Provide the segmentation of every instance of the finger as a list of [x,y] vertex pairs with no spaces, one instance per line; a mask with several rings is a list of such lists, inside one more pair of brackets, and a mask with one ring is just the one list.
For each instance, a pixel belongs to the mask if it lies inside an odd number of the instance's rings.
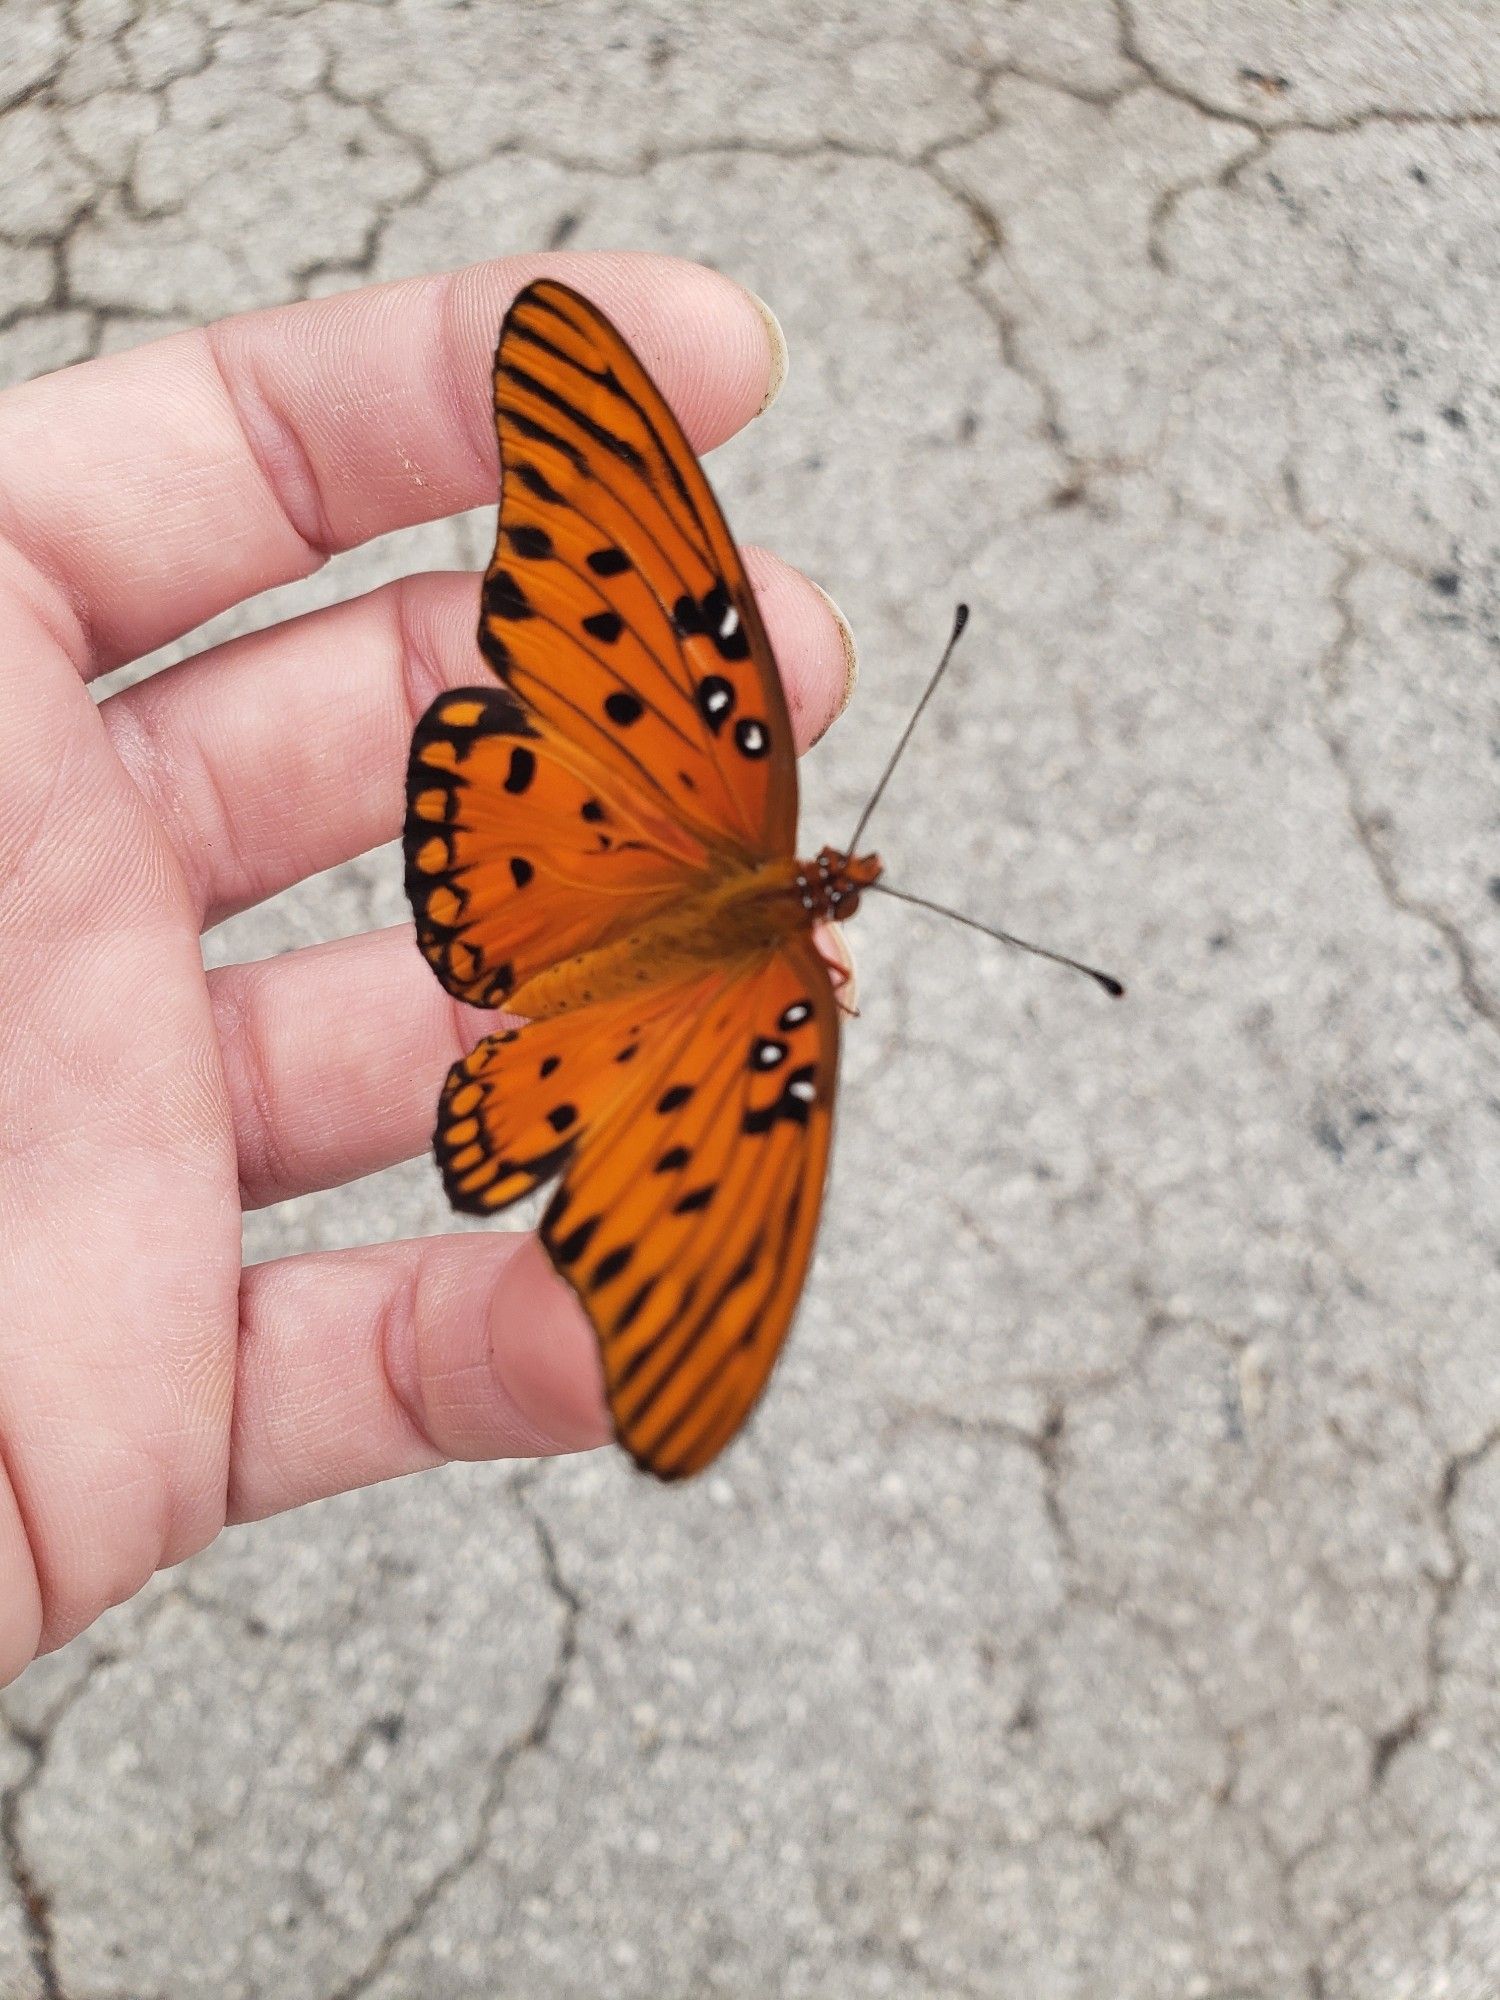
[[447,996],[418,952],[411,926],[407,925],[210,972],[208,979],[230,1103],[243,1205],[252,1208],[349,1181],[422,1153],[430,1143],[439,1089],[449,1067],[495,1025],[497,1017],[468,1008]]
[[[223,645],[109,698],[100,709],[119,754],[165,825],[208,923],[398,834],[403,808],[403,776],[414,721],[442,689],[490,678],[475,644],[479,585],[474,575],[422,575]],[[799,748],[818,737],[842,705],[851,683],[852,640],[830,599],[798,572],[765,551],[747,550],[747,566],[782,669]]]
[[241,1522],[457,1458],[531,1457],[601,1445],[611,1436],[596,1341],[569,1288],[555,1275],[534,1235],[452,1236],[298,1257],[246,1269],[241,1286],[241,1336],[231,1449],[229,1519]]
[[8,539],[30,559],[51,623],[64,633],[80,670],[93,674],[175,637],[243,598],[316,569],[328,555],[400,526],[445,516],[494,497],[497,459],[489,382],[498,325],[513,294],[542,271],[577,285],[599,303],[643,356],[700,451],[734,432],[763,406],[784,363],[784,346],[765,308],[729,279],[686,261],[651,255],[604,253],[507,259],[231,319],[47,376],[0,396],[0,517]]

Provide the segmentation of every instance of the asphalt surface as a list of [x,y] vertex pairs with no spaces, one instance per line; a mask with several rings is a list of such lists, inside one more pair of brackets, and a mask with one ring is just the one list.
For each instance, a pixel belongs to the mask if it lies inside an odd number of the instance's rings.
[[[10,380],[233,310],[539,245],[664,247],[732,271],[780,315],[793,363],[779,403],[713,464],[732,522],[827,585],[860,639],[859,696],[806,768],[810,844],[844,828],[922,682],[960,594],[975,606],[971,636],[877,829],[894,878],[1117,968],[1130,1002],[889,905],[862,913],[835,1182],[819,1266],[779,1383],[746,1441],[696,1488],[662,1494],[609,1455],[541,1468],[456,1468],[233,1534],[22,1679],[0,1702],[0,1991],[10,2000],[689,2000],[951,2000],[1489,2000],[1500,1991],[1500,840],[1500,532],[1500,14],[1485,0],[1020,0],[1014,5],[489,5],[11,0],[0,9],[0,371]],[[423,1161],[251,1219],[251,1257],[449,1227],[433,1169]],[[401,919],[399,861],[382,850],[237,920],[209,941],[219,962]],[[482,561],[489,523],[477,516],[375,545],[211,628],[214,637],[418,567]]]

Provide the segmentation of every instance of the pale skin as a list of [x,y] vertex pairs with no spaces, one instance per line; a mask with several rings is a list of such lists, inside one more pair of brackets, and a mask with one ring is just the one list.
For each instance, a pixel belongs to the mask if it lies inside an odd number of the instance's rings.
[[[57,374],[0,395],[0,1422],[0,1684],[233,1523],[457,1458],[529,1456],[593,1447],[609,1438],[594,1337],[531,1235],[498,1231],[299,1256],[241,1271],[240,1211],[343,1182],[425,1151],[445,1070],[493,1021],[444,997],[404,927],[204,975],[199,934],[228,915],[397,834],[411,724],[441,688],[479,681],[476,577],[425,574],[204,652],[96,705],[86,683],[268,587],[310,573],[335,549],[496,499],[487,369],[499,321],[513,292],[544,270],[591,294],[634,343],[702,451],[740,429],[763,405],[780,367],[777,345],[754,301],[726,278],[665,258],[601,254],[510,260],[229,321]],[[822,594],[774,556],[747,558],[804,747],[843,705],[849,679],[844,635]]]

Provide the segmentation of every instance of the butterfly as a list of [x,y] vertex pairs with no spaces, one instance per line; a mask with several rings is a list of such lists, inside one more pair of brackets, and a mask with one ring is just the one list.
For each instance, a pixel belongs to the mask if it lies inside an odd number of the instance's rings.
[[759,1398],[787,1336],[814,1249],[828,1163],[839,1055],[841,967],[822,950],[817,927],[853,916],[881,861],[825,847],[812,862],[796,858],[798,788],[793,739],[779,672],[738,552],[692,448],[637,356],[600,309],[559,281],[539,280],[517,295],[502,326],[492,378],[502,480],[495,552],[483,582],[478,645],[495,681],[442,694],[416,726],[408,770],[404,871],[421,951],[447,991],[462,1002],[525,1016],[525,1026],[488,1035],[449,1072],[440,1100],[434,1147],[448,1197],[459,1211],[492,1216],[555,1178],[539,1235],[596,1331],[616,1437],[639,1466],[667,1481],[700,1473],[736,1434]]

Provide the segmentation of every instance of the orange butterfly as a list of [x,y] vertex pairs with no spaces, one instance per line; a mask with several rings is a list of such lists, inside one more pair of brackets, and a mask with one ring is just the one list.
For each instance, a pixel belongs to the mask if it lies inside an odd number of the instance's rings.
[[540,1237],[598,1332],[616,1434],[638,1464],[667,1480],[701,1471],[734,1436],[761,1392],[788,1330],[813,1248],[828,1157],[840,1033],[834,981],[812,937],[815,923],[851,916],[881,863],[825,850],[813,863],[795,859],[798,790],[793,740],[778,670],[739,556],[700,466],[667,405],[620,334],[595,307],[561,283],[540,280],[519,294],[504,321],[493,376],[503,487],[495,553],[484,583],[478,645],[501,685],[445,693],[420,720],[411,749],[405,834],[406,880],[423,954],[454,997],[527,1016],[527,1027],[486,1037],[450,1073],[441,1096],[435,1151],[454,1207],[491,1215],[561,1173]]
[[776,664],[739,556],[703,473],[667,405],[622,337],[596,308],[564,284],[539,280],[517,296],[502,327],[493,380],[503,483],[495,553],[483,585],[479,646],[500,685],[443,694],[417,725],[409,765],[404,857],[420,947],[447,991],[465,1002],[527,1016],[525,1028],[487,1036],[448,1074],[434,1144],[450,1201],[462,1211],[492,1215],[561,1174],[540,1237],[597,1330],[616,1436],[640,1466],[667,1480],[704,1469],[743,1425],[782,1347],[813,1251],[830,1143],[844,969],[820,954],[813,927],[851,916],[882,872],[878,858],[824,848],[812,863],[795,858],[798,791],[793,739]]

